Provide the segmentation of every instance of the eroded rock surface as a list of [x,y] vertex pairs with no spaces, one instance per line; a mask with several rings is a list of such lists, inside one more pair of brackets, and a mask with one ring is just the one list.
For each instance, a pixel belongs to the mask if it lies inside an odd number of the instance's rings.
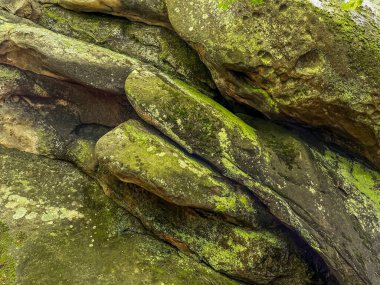
[[[356,158],[353,153],[362,155],[375,165],[379,166],[379,67],[379,6],[370,1],[262,1],[240,0],[164,1],[0,0],[0,94],[0,284],[190,284],[239,284],[239,280],[249,284],[294,285],[376,285],[380,279],[380,174]],[[323,129],[323,134],[331,134],[330,140],[350,151],[352,156],[326,146],[308,130],[299,127],[299,123]],[[237,106],[236,101],[255,108],[267,116],[265,120],[251,108]],[[99,183],[103,189],[122,209],[103,196]],[[284,122],[287,129],[274,124],[268,118]],[[242,112],[237,116],[224,107]],[[23,150],[33,155],[2,147]]]
[[[319,150],[304,143],[298,138],[276,128],[268,130],[268,126],[256,124],[257,131],[214,101],[183,83],[165,76],[160,77],[152,73],[135,71],[126,80],[126,93],[133,107],[143,119],[157,128],[189,152],[198,155],[216,167],[226,176],[246,186],[266,204],[272,213],[284,223],[298,231],[325,259],[330,266],[336,269],[337,276],[346,284],[374,283],[379,277],[380,204],[379,187],[380,177],[378,173],[326,150]],[[353,164],[358,170],[353,170]]]
[[380,10],[375,1],[369,1],[355,10],[345,10],[340,0],[316,1],[319,5],[314,6],[311,0],[286,1],[267,0],[263,1],[220,1],[208,0],[196,1],[166,0],[170,21],[176,31],[196,49],[211,71],[216,84],[224,94],[255,108],[272,118],[281,118],[286,117],[314,127],[326,127],[351,139],[352,145],[346,140],[337,141],[363,155],[380,168],[380,116],[379,108],[380,96],[379,65],[374,63],[380,61]]
[[152,237],[142,226],[139,221],[109,200],[95,181],[89,178],[69,163],[61,162],[0,147],[0,205],[2,210],[0,214],[0,284],[163,284],[187,284],[188,280],[193,280],[197,284],[239,284],[219,274],[191,258],[178,254],[176,250]]

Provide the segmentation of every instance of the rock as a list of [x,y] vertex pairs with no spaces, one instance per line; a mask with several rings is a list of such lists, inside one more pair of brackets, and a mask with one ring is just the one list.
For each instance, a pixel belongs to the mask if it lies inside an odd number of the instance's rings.
[[271,219],[259,202],[250,195],[241,187],[235,185],[196,159],[189,157],[174,145],[159,136],[156,132],[139,122],[130,120],[105,135],[96,144],[96,156],[101,167],[108,172],[124,182],[137,184],[173,204],[181,206],[198,208],[229,216],[244,222],[255,229]]
[[334,0],[324,1],[301,0],[297,1],[276,1],[272,0],[260,1],[216,1],[212,0],[196,1],[167,0],[168,14],[172,25],[176,32],[196,49],[211,71],[216,84],[222,93],[238,101],[258,109],[270,118],[295,120],[309,126],[326,128],[347,138],[334,141],[366,157],[375,165],[380,168],[380,82],[379,78],[380,66],[374,63],[380,61],[380,7],[376,1],[364,1],[363,5],[355,10],[348,10],[341,1]]
[[174,206],[163,201],[139,187],[111,183],[111,188],[106,192],[142,221],[145,227],[150,229],[157,235],[187,254],[193,254],[216,270],[233,277],[257,284],[308,284],[311,277],[305,265],[291,248],[290,244],[281,234],[268,231],[254,231],[235,226],[221,221],[202,218],[194,212],[186,208]]
[[[334,273],[343,284],[375,284],[379,278],[380,242],[380,207],[379,190],[380,174],[329,150],[316,148],[305,143],[297,137],[277,127],[257,124],[255,130],[217,103],[183,83],[165,76],[142,71],[129,74],[126,83],[126,91],[128,98],[138,114],[147,122],[156,127],[190,153],[202,158],[218,169],[226,176],[246,186],[268,207],[272,214],[299,233],[325,260]],[[355,167],[361,170],[355,171]]]
[[212,91],[215,87],[208,70],[199,59],[199,55],[173,32],[161,27],[147,25],[139,23],[130,22],[125,19],[116,18],[102,15],[91,15],[73,12],[56,6],[43,6],[41,10],[41,15],[36,22],[49,30],[92,43],[132,57],[153,65],[165,72],[172,74],[193,85],[207,92]]
[[122,94],[124,82],[127,75],[136,68],[141,67],[141,63],[138,61],[129,57],[98,46],[87,43],[54,33],[44,28],[40,28],[34,24],[26,24],[25,21],[16,24],[13,16],[3,13],[0,19],[0,37],[1,41],[0,56],[0,62],[15,66],[21,69],[32,71],[35,73],[52,77],[62,80],[69,80],[107,92]]
[[152,237],[148,233],[136,219],[108,199],[96,182],[68,163],[44,158],[0,147],[0,205],[2,210],[0,214],[0,284],[7,284],[135,284],[187,284],[190,279],[196,284],[210,284],[210,280],[216,284],[238,284],[238,282],[228,279],[193,259],[184,255],[179,255],[176,250]]
[[[5,146],[36,154],[52,155],[60,158],[64,157],[68,145],[79,136],[80,129],[90,125],[96,126],[101,129],[107,126],[114,127],[133,115],[133,111],[126,100],[117,95],[71,83],[59,81],[55,79],[19,70],[10,66],[0,65],[0,144]],[[106,128],[101,134],[91,140],[96,140],[110,129]]]
[[94,12],[108,13],[113,15],[125,17],[133,21],[139,21],[150,24],[163,26],[171,28],[167,16],[166,5],[164,0],[133,0],[129,1],[117,0],[60,0],[39,0],[39,2],[46,3],[51,3],[60,5],[65,8],[77,11]]
[[32,0],[0,0],[0,7],[8,12],[18,16],[27,18],[34,19],[38,18],[40,13],[40,6],[36,1]]

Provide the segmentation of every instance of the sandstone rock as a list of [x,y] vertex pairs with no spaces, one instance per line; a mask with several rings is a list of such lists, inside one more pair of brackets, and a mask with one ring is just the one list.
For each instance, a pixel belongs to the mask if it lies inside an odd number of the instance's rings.
[[280,234],[268,231],[255,231],[249,230],[216,220],[211,220],[203,218],[188,209],[174,206],[160,200],[153,195],[135,186],[122,185],[116,186],[114,183],[108,191],[111,196],[127,209],[141,220],[145,227],[151,229],[154,233],[188,254],[193,254],[216,270],[233,277],[258,284],[293,284],[297,285],[306,284],[310,281],[310,275],[305,265],[293,251],[286,238]]
[[141,60],[154,66],[167,73],[172,74],[191,84],[196,86],[202,90],[210,92],[215,86],[208,71],[201,61],[195,51],[191,48],[173,32],[161,27],[147,25],[139,23],[130,22],[125,19],[116,18],[102,15],[91,15],[73,12],[56,6],[43,6],[39,18],[36,22],[48,29],[61,34],[86,41]]
[[251,227],[256,228],[262,226],[263,222],[267,222],[271,219],[260,203],[247,193],[245,189],[232,183],[196,159],[187,155],[168,141],[160,137],[152,129],[137,121],[128,121],[105,135],[97,142],[96,153],[100,166],[122,181],[128,183],[134,183],[146,189],[171,203],[181,206],[198,208],[226,215],[244,222]]
[[40,28],[34,24],[27,24],[24,22],[15,23],[14,18],[10,15],[3,13],[0,19],[0,38],[1,42],[0,55],[0,62],[7,64],[13,65],[19,68],[31,71],[35,73],[52,77],[62,80],[72,81],[108,92],[115,93],[123,93],[123,87],[126,76],[133,70],[141,66],[140,62],[129,57],[98,46],[90,44],[61,35],[55,33],[43,28]]
[[380,174],[328,150],[312,147],[287,132],[277,128],[257,125],[257,130],[251,127],[209,98],[193,89],[182,82],[148,72],[139,72],[135,71],[126,80],[126,93],[133,107],[144,120],[153,125],[184,148],[190,153],[201,157],[217,168],[226,176],[248,187],[268,206],[273,215],[295,230],[323,257],[339,279],[345,284],[374,284],[379,277],[380,204],[379,193]]
[[210,284],[210,280],[216,284],[237,284],[239,283],[217,273],[206,266],[189,257],[180,254],[170,246],[151,237],[136,219],[108,199],[94,180],[92,180],[70,164],[20,152],[0,147],[0,205],[2,210],[0,214],[0,284],[7,284],[163,284],[188,284],[188,279],[197,284]]
[[167,27],[170,27],[167,16],[166,5],[164,0],[131,0],[129,1],[117,0],[59,0],[40,0],[38,2],[58,4],[66,8],[78,11],[93,12],[99,12],[113,14],[113,15],[126,17],[134,21],[139,21],[151,24],[159,25]]
[[249,1],[217,1],[211,0],[193,1],[167,0],[168,14],[175,31],[195,48],[211,71],[215,81],[222,93],[259,110],[271,118],[280,119],[291,119],[310,126],[327,128],[350,139],[336,141],[366,157],[371,162],[380,167],[380,83],[379,79],[380,67],[376,63],[380,61],[380,6],[374,1],[367,1],[355,10],[348,10],[339,0],[317,1],[302,0],[292,1],[283,0]]
[[[108,130],[105,126],[114,127],[133,115],[133,111],[125,99],[113,94],[71,83],[59,81],[55,79],[19,70],[10,66],[0,65],[0,145],[15,148],[28,152],[37,154],[52,155],[60,158],[64,157],[70,142],[76,139],[81,128],[91,125],[102,126],[97,128],[106,128],[100,135],[92,140],[96,140]],[[77,146],[71,145],[74,149],[78,150]]]

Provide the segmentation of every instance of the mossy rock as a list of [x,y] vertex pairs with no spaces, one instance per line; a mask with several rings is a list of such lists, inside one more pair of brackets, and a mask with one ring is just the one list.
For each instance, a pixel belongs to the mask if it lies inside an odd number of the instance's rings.
[[196,52],[192,49],[180,38],[173,32],[165,28],[132,22],[125,19],[118,18],[101,15],[79,13],[64,9],[57,6],[45,5],[41,10],[41,14],[39,18],[36,22],[46,28],[55,32],[74,38],[95,44],[132,57],[137,58],[158,68],[165,72],[172,74],[193,85],[210,93],[215,86],[207,69],[200,60]]
[[200,161],[187,155],[174,145],[144,124],[137,121],[130,120],[103,136],[96,144],[96,156],[101,167],[125,183],[134,183],[161,197],[169,202],[181,206],[198,208],[227,216],[243,222],[253,228],[257,228],[270,222],[271,218],[262,205],[245,189],[229,181],[205,165]]
[[178,254],[177,250],[154,238],[143,228],[139,221],[106,197],[97,183],[69,163],[53,160],[0,147],[0,205],[2,210],[0,214],[0,284],[152,284],[188,284],[188,279],[197,284],[209,284],[210,280],[216,284],[239,284],[217,273],[205,265],[187,256]]
[[196,49],[212,73],[215,82],[223,94],[255,108],[269,117],[279,119],[289,118],[310,126],[326,128],[346,138],[335,142],[364,156],[376,166],[380,167],[379,105],[380,67],[373,62],[380,62],[380,6],[376,0],[368,1],[348,1],[339,0],[317,1],[301,0],[227,1],[205,0],[193,2],[177,0],[167,0],[169,18],[176,32]]
[[25,20],[21,22],[11,14],[5,12],[1,12],[0,23],[0,34],[2,42],[7,42],[0,50],[0,62],[18,67],[18,68],[31,71],[35,73],[52,77],[61,80],[70,80],[88,86],[108,92],[122,94],[125,78],[133,69],[141,67],[142,63],[132,58],[95,45],[61,35],[40,27],[32,22]]
[[[258,122],[252,127],[209,98],[184,83],[165,76],[142,71],[134,71],[126,80],[126,91],[128,98],[140,117],[169,137],[190,153],[199,156],[218,169],[226,176],[247,187],[268,207],[272,214],[299,233],[327,262],[339,280],[346,284],[368,284],[378,279],[379,265],[379,253],[380,221],[378,217],[379,205],[376,197],[379,190],[378,172],[374,172],[358,162],[362,173],[374,178],[370,184],[359,183],[342,175],[336,175],[336,167],[331,162],[328,150],[315,148],[304,142],[298,137],[272,123]],[[341,155],[335,153],[334,163],[344,159]],[[362,270],[354,270],[358,265]]]
[[257,284],[295,284],[300,285],[309,284],[312,275],[307,266],[293,249],[286,237],[279,232],[266,230],[254,231],[240,227],[218,220],[208,219],[187,208],[175,206],[163,201],[145,190],[134,185],[121,184],[111,180],[106,188],[110,196],[141,220],[144,226],[149,229],[155,234],[173,245],[188,255],[192,255],[210,266],[214,269],[229,276]]

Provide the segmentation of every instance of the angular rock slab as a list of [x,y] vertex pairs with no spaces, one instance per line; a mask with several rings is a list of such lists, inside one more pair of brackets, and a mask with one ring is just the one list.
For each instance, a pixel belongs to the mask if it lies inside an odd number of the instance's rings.
[[0,284],[9,284],[98,284],[187,284],[188,280],[192,280],[197,284],[210,284],[210,280],[221,285],[238,283],[219,274],[202,264],[188,257],[180,254],[170,246],[151,237],[137,220],[107,198],[96,182],[68,163],[53,160],[0,147]]
[[198,1],[166,0],[171,24],[177,33],[194,47],[212,72],[215,82],[222,93],[259,110],[271,118],[290,118],[307,125],[331,129],[335,133],[344,135],[350,140],[335,140],[340,144],[361,154],[380,168],[380,64],[380,9],[377,0],[366,1],[355,10],[348,9],[341,0],[313,1],[308,0],[222,1],[208,0]]
[[226,176],[248,187],[268,207],[271,212],[285,224],[296,230],[323,258],[340,281],[344,284],[375,284],[379,280],[380,264],[380,174],[328,150],[318,150],[304,143],[300,139],[277,127],[258,125],[256,130],[209,98],[193,89],[182,82],[148,72],[135,72],[129,75],[126,82],[126,91],[128,98],[138,114],[146,121],[154,126],[189,152],[201,157],[217,168]]
[[149,127],[137,121],[129,120],[105,135],[97,142],[95,151],[99,164],[103,169],[116,177],[123,182],[136,184],[159,196],[169,202],[184,207],[192,207],[206,210],[225,215],[241,221],[256,229],[272,219],[260,203],[256,200],[246,190],[223,177],[199,161],[185,154],[174,145],[163,138]]
[[133,21],[139,21],[147,23],[164,26],[170,28],[170,24],[167,17],[166,5],[164,0],[130,0],[126,1],[122,0],[60,0],[39,0],[40,2],[57,4],[62,6],[62,7],[78,11],[91,12],[97,12],[108,13],[113,15],[126,17]]
[[278,233],[269,231],[254,231],[236,226],[219,220],[208,219],[200,216],[188,208],[178,207],[163,201],[150,193],[134,185],[116,183],[111,180],[109,182],[110,187],[105,187],[107,193],[121,205],[140,219],[144,226],[166,241],[188,254],[192,254],[218,271],[233,277],[257,284],[273,284],[284,285],[291,284],[300,285],[309,284],[311,275],[306,265],[292,249],[292,247],[284,236]]
[[164,71],[175,75],[183,80],[204,90],[211,91],[215,86],[207,69],[200,60],[198,54],[191,48],[177,35],[174,32],[162,27],[148,25],[140,23],[131,22],[125,19],[105,15],[80,13],[68,10],[54,5],[43,5],[40,9],[40,14],[38,18],[32,20],[42,26],[54,32],[95,44],[132,57],[152,65]]
[[18,67],[18,68],[31,71],[38,74],[53,77],[60,80],[68,80],[108,92],[122,94],[124,82],[127,75],[136,68],[141,67],[141,62],[129,57],[95,45],[61,35],[40,27],[32,22],[14,16],[8,13],[2,12],[0,19],[0,62]]

